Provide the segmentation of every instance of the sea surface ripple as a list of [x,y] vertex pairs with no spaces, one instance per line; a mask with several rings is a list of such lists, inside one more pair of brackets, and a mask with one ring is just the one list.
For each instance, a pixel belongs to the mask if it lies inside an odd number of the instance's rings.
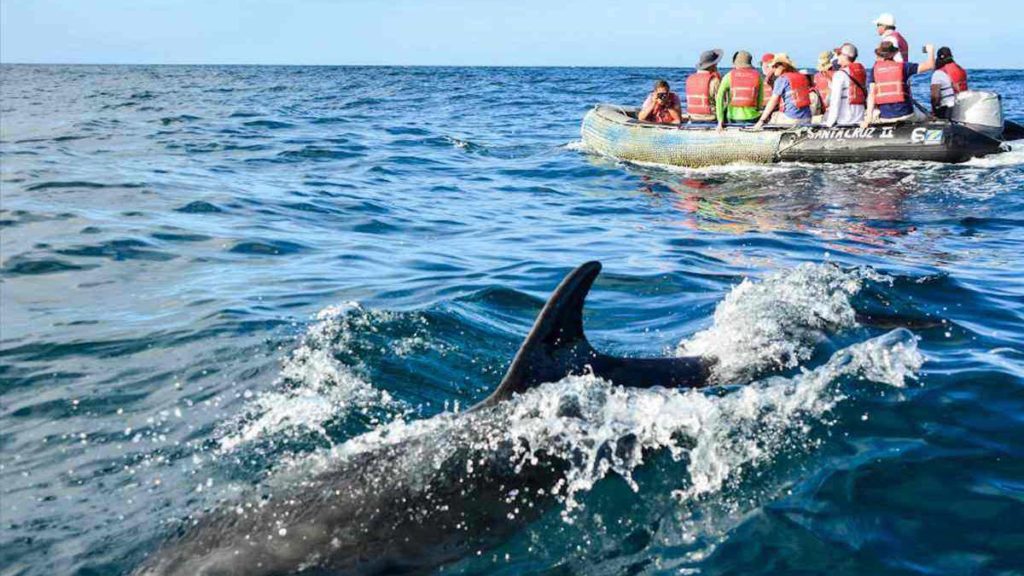
[[[598,348],[624,355],[710,354],[719,358],[715,392],[617,391],[593,377],[566,378],[509,407],[524,416],[512,433],[555,451],[620,443],[626,434],[644,450],[612,463],[593,460],[570,470],[563,504],[509,541],[442,569],[454,574],[780,574],[1022,574],[1024,558],[1024,150],[955,165],[897,162],[860,165],[729,166],[699,170],[629,165],[591,154],[579,143],[579,120],[595,102],[639,103],[657,76],[683,86],[684,70],[642,69],[133,66],[3,66],[0,93],[0,314],[0,575],[128,574],[188,517],[211,505],[292,483],[334,456],[372,446],[383,432],[474,404],[492,391],[550,291],[573,266],[597,258],[606,266],[588,302],[587,329]],[[970,71],[973,87],[1001,92],[1008,117],[1024,121],[1024,71]],[[568,433],[543,414],[545,396],[578,395],[586,419]]]

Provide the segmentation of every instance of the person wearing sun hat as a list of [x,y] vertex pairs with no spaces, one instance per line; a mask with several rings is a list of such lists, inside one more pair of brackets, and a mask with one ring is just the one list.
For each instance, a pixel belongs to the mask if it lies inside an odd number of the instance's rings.
[[816,67],[817,71],[814,75],[812,91],[812,111],[815,114],[824,114],[827,110],[829,99],[829,88],[834,73],[833,58],[835,54],[833,50],[828,50],[820,53],[818,59]]
[[[810,92],[810,83],[807,76],[797,71],[794,62],[784,53],[776,53],[771,63],[771,67],[776,77],[772,90],[772,95],[754,128],[759,129],[767,122],[786,125],[807,124],[812,120]],[[781,108],[781,112],[772,112],[778,104]]]
[[723,130],[726,119],[731,123],[753,123],[759,118],[759,105],[761,101],[762,82],[761,75],[752,65],[752,56],[749,52],[741,50],[736,52],[733,56],[732,63],[733,67],[731,71],[725,75],[719,84],[715,100],[715,107],[718,131]]
[[874,20],[877,34],[881,37],[880,42],[889,42],[898,48],[898,54],[894,57],[894,61],[899,62],[909,62],[909,44],[901,34],[896,29],[896,24],[895,17],[890,13],[882,13],[879,17]]
[[687,78],[685,90],[688,114],[690,121],[715,121],[714,99],[722,76],[718,73],[717,65],[723,54],[722,49],[711,49],[703,52],[696,66],[696,71]]
[[884,40],[875,51],[877,60],[872,68],[867,74],[868,95],[865,116],[861,124],[865,128],[878,119],[893,122],[913,119],[916,115],[910,83],[912,75],[933,70],[935,66],[935,46],[929,43],[924,47],[929,59],[922,63],[900,62],[894,60],[900,49],[890,42]]

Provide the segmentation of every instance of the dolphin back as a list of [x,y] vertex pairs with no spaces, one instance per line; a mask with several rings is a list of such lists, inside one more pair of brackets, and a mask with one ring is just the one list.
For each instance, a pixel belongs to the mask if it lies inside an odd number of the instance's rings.
[[588,372],[622,386],[648,388],[653,386],[676,387],[699,387],[708,384],[712,362],[703,358],[692,357],[668,358],[633,358],[609,356],[597,352],[588,341],[583,328],[583,310],[586,297],[602,268],[601,262],[591,261],[579,266],[567,275],[555,290],[539,314],[531,330],[518,351],[501,382],[492,394],[474,408],[480,408],[493,405],[543,383],[557,381],[571,374],[582,374]]

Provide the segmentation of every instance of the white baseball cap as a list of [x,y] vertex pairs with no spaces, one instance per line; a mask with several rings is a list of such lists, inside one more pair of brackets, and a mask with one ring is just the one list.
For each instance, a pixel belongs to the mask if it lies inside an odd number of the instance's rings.
[[875,25],[894,27],[896,25],[894,16],[890,13],[882,13],[874,22]]

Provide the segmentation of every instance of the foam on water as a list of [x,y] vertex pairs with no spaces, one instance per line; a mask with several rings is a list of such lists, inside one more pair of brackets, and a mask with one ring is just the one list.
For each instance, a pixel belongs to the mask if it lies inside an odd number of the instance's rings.
[[846,271],[832,264],[808,264],[773,273],[758,283],[746,279],[732,290],[715,309],[713,326],[682,341],[677,348],[677,355],[694,355],[714,358],[717,362],[712,369],[713,382],[720,384],[742,383],[766,370],[793,368],[811,356],[815,344],[828,333],[856,326],[855,313],[850,298],[862,288],[864,280],[885,281],[885,277],[864,268]]
[[973,158],[967,161],[964,165],[973,167],[986,168],[1009,166],[1015,166],[1024,164],[1024,140],[1017,140],[1004,143],[1003,146],[1006,151],[1002,153],[979,158]]
[[[644,462],[644,453],[653,450],[666,450],[677,460],[687,457],[689,475],[675,495],[684,500],[720,490],[727,481],[745,467],[767,463],[785,446],[800,446],[809,421],[822,418],[843,396],[833,386],[841,377],[853,376],[901,388],[923,363],[915,337],[903,328],[836,352],[826,364],[790,378],[773,377],[717,397],[697,390],[682,391],[657,388],[646,390],[617,387],[594,376],[576,376],[529,391],[510,405],[511,436],[532,454],[555,453],[573,463],[559,492],[564,493],[567,514],[579,505],[575,495],[587,491],[610,472],[618,473],[636,490],[631,473]],[[577,417],[564,417],[566,403],[572,403]]]
[[[379,390],[335,358],[335,353],[346,350],[359,330],[372,328],[378,323],[388,319],[388,312],[366,311],[353,301],[340,306],[328,307],[317,314],[317,321],[308,330],[301,345],[284,361],[279,379],[270,390],[256,394],[240,417],[228,425],[220,436],[219,447],[222,451],[231,451],[254,440],[281,434],[313,433],[329,440],[324,424],[332,419],[349,412],[374,408],[398,408],[398,403],[385,391]],[[394,343],[394,353],[402,354],[414,346],[407,338]]]
[[739,161],[730,163],[696,167],[679,166],[670,164],[638,161],[628,161],[628,164],[655,169],[682,175],[710,175],[727,174],[734,175],[738,173],[751,174],[764,174],[769,175],[778,174],[801,167],[799,163],[758,163]]

